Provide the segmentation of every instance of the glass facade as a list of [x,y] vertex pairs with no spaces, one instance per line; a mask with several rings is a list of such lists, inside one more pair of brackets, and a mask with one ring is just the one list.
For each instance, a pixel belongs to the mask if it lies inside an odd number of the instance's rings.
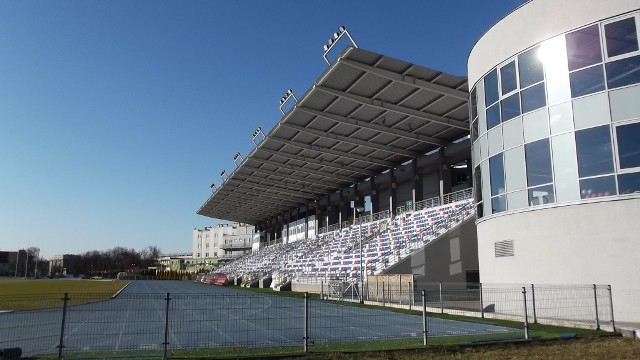
[[474,156],[474,177],[478,218],[501,212],[549,204],[640,192],[640,66],[640,49],[638,41],[638,26],[640,11],[586,26],[544,41],[500,63],[476,83],[470,93],[471,138]]

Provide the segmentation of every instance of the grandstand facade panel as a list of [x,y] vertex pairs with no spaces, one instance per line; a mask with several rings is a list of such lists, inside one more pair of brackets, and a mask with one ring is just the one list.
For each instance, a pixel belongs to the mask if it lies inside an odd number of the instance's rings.
[[533,0],[521,6],[492,27],[477,43],[471,52],[468,63],[471,88],[471,134],[474,174],[480,273],[481,282],[548,283],[607,283],[612,285],[616,308],[616,318],[625,321],[640,321],[637,296],[640,292],[640,284],[637,280],[640,224],[635,220],[640,206],[640,64],[638,33],[640,17],[640,1]]

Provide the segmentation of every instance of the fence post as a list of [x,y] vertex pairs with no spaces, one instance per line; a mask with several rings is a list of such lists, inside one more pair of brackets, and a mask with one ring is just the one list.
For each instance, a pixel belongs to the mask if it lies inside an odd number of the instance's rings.
[[611,285],[608,285],[607,288],[609,295],[610,306],[611,318],[611,323],[613,330],[614,334],[616,331],[615,327],[614,312]]
[[324,280],[321,280],[321,291],[320,295],[321,295],[320,299],[323,300],[324,300]]
[[428,321],[426,313],[426,291],[422,289],[421,293],[422,301],[423,325],[423,345],[427,347],[428,341]]
[[534,284],[531,284],[532,296],[532,300],[533,316],[533,320],[534,324],[537,323],[536,305],[535,296],[535,291]]
[[411,286],[411,282],[408,282],[408,300],[409,310],[412,310],[414,298],[414,294],[413,290]]
[[69,297],[68,298],[68,293],[64,293],[63,304],[63,308],[61,326],[60,336],[58,348],[58,359],[61,360],[63,359],[63,354],[62,354],[64,346],[64,337],[66,318],[67,309]]
[[484,311],[483,294],[483,287],[482,283],[479,283],[480,299],[480,306],[481,318],[484,318]]
[[526,287],[522,287],[523,300],[524,310],[524,336],[525,340],[529,340],[529,332],[527,308],[527,306]]
[[163,359],[167,359],[168,345],[169,344],[168,339],[169,316],[169,306],[171,298],[170,297],[170,293],[166,293],[166,298],[163,299],[166,301],[165,314],[165,330],[163,346],[164,350],[163,357]]
[[382,282],[382,298],[383,306],[386,306],[385,289],[385,284],[386,283]]
[[597,289],[597,285],[595,284],[593,284],[594,301],[595,309],[595,316],[596,326],[596,330],[600,330],[600,325],[598,307]]
[[443,284],[441,281],[439,284],[439,295],[440,307],[441,313],[444,313],[443,306]]
[[308,351],[309,328],[309,299],[308,292],[304,292],[304,321],[303,348],[305,353],[309,352]]

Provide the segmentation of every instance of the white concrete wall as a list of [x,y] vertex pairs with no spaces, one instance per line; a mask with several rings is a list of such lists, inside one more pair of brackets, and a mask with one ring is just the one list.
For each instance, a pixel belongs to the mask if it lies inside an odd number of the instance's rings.
[[[481,220],[477,225],[478,237],[478,252],[481,282],[488,283],[582,284],[611,284],[613,292],[614,312],[617,321],[627,321],[640,322],[640,222],[637,217],[640,212],[640,197],[557,206],[500,215]],[[514,241],[514,257],[496,257],[494,253],[494,242],[509,239]]]
[[485,74],[494,67],[510,57],[542,41],[588,24],[640,8],[640,0],[533,0],[517,9],[503,19],[486,32],[471,50],[468,61],[468,77],[470,88]]

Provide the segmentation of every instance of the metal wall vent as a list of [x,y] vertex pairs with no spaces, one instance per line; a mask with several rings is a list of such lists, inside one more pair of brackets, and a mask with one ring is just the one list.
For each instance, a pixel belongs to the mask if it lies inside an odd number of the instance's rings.
[[495,249],[495,257],[499,257],[514,256],[514,241],[512,240],[502,240],[504,241],[499,241],[494,243]]

